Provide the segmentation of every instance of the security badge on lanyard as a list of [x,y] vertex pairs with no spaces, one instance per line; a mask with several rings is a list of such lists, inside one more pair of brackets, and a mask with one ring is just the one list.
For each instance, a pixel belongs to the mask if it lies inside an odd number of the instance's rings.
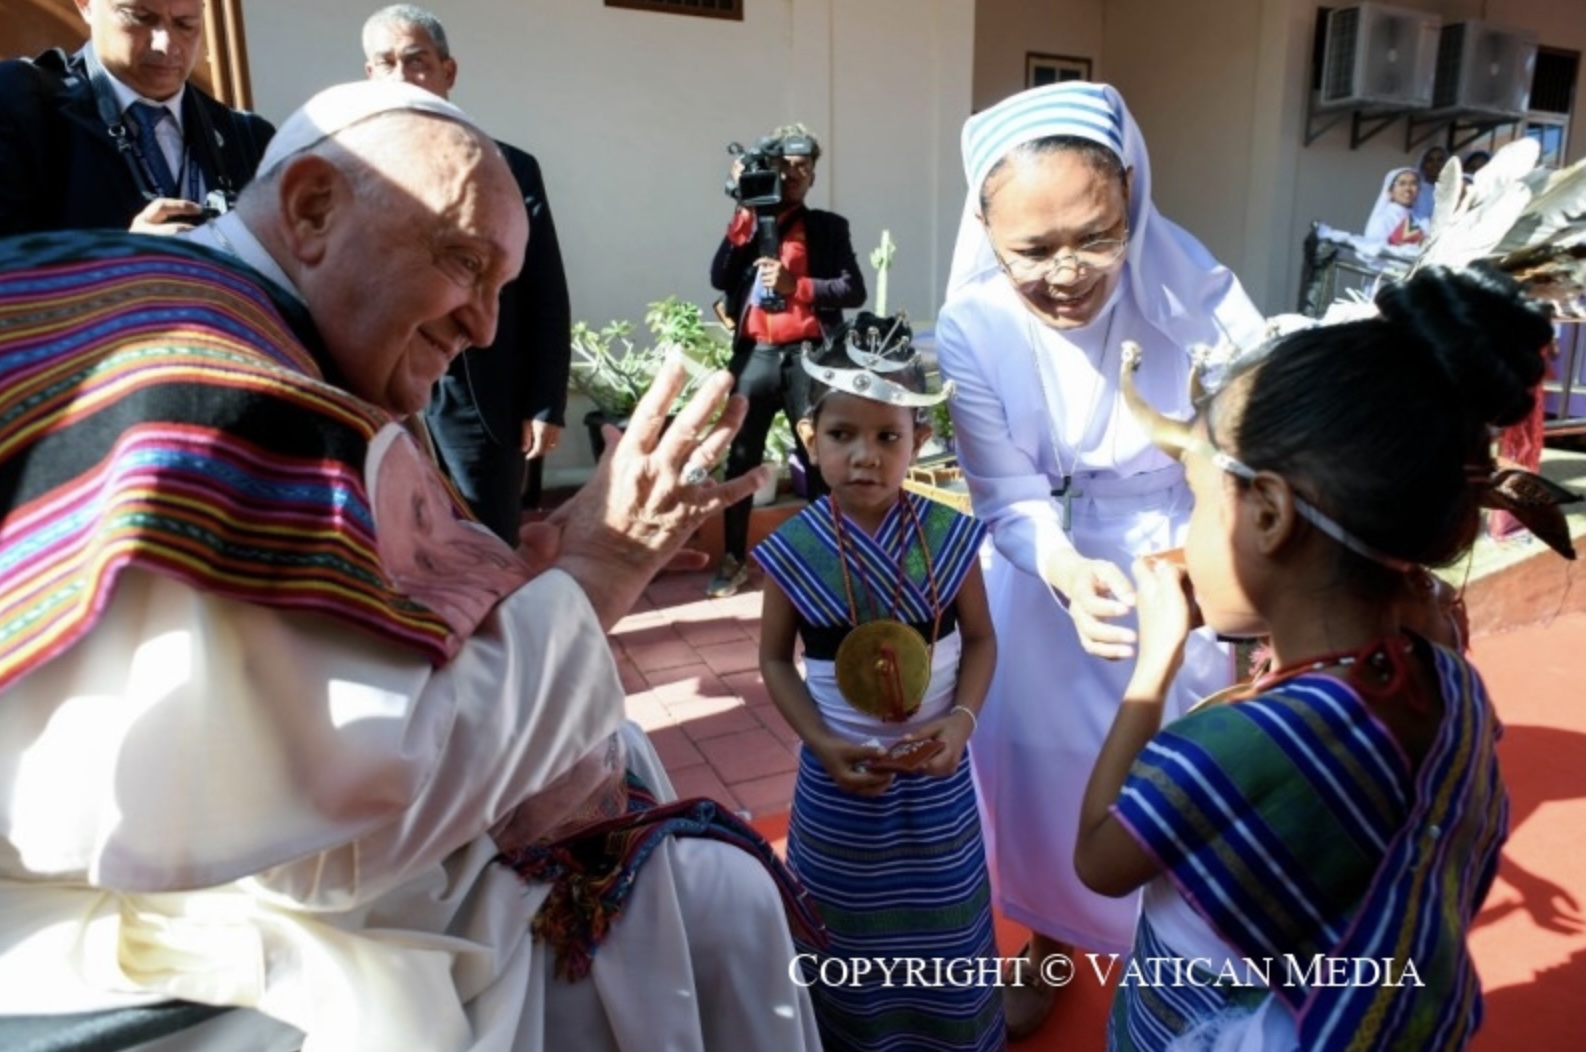
[[[124,139],[126,149],[146,181],[145,197],[150,200],[160,196],[183,199],[196,202],[200,201],[201,171],[191,151],[184,146],[180,168],[187,182],[186,193],[182,192],[177,176],[172,173],[155,130],[162,119],[173,119],[164,108],[138,102],[127,109],[139,133]],[[224,214],[231,209],[232,195],[217,187],[202,198],[203,216],[195,221],[201,222]]]
[[[139,102],[130,107],[125,114],[138,129],[138,135],[129,134],[108,75],[90,48],[86,60],[86,71],[95,106],[109,136],[147,200],[162,196],[179,196],[181,189],[177,177],[170,170],[153,129],[158,121],[170,116],[165,108]],[[224,144],[223,136],[213,128],[203,106],[191,110],[198,122],[196,139],[210,149],[217,186],[203,199],[203,221],[229,211],[235,199],[234,183],[228,176],[219,150]],[[198,201],[202,176],[199,165],[191,150],[184,148],[181,166],[188,182],[187,200]],[[144,143],[151,147],[146,153]]]

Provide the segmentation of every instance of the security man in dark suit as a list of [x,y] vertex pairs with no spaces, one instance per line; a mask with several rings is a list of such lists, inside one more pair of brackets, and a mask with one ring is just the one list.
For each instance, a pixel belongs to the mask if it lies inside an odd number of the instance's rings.
[[203,220],[205,204],[220,212],[251,177],[274,130],[263,118],[227,108],[188,82],[203,44],[203,0],[74,0],[91,33],[89,43],[70,57],[56,48],[33,60],[19,59],[0,63],[0,235],[42,230],[112,227],[152,233],[175,233]]
[[[735,322],[730,370],[737,379],[735,392],[747,396],[750,408],[727,457],[726,478],[735,478],[761,465],[767,435],[779,409],[793,426],[809,409],[809,381],[798,355],[805,340],[818,343],[833,336],[843,323],[843,309],[862,307],[868,293],[854,253],[848,220],[835,213],[806,207],[804,201],[815,180],[815,167],[821,154],[819,141],[800,123],[777,128],[766,140],[775,144],[780,178],[779,202],[774,207],[776,254],[767,254],[758,228],[772,219],[740,204],[711,263],[711,285],[725,294],[724,313]],[[711,598],[734,595],[747,580],[746,556],[752,507],[749,497],[724,512],[724,557],[706,592]],[[818,471],[811,466],[801,443],[793,451],[803,465],[810,497],[826,492]],[[736,184],[742,172],[742,158],[733,161],[731,178]]]
[[[523,507],[537,504],[544,457],[556,448],[563,430],[571,357],[571,309],[559,245],[539,165],[532,155],[497,141],[521,190],[530,218],[530,235],[521,274],[501,292],[497,337],[491,346],[470,348],[457,357],[437,386],[425,418],[441,462],[478,519],[509,543],[516,546]],[[384,7],[367,20],[362,32],[366,74],[372,79],[400,79],[447,99],[456,81],[457,62],[450,54],[444,27],[433,13],[408,3]]]

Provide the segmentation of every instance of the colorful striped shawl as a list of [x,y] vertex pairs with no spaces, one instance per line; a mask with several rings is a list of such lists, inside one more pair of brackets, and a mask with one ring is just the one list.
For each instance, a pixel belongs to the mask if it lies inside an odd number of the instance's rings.
[[[1496,759],[1497,720],[1476,671],[1457,654],[1437,648],[1436,665],[1446,715],[1414,781],[1398,745],[1349,686],[1321,674],[1301,676],[1258,697],[1193,713],[1160,732],[1140,755],[1114,810],[1119,819],[1159,861],[1194,910],[1246,958],[1280,961],[1289,953],[1303,965],[1272,991],[1297,1015],[1301,1047],[1308,1050],[1412,1048],[1422,1050],[1462,1048],[1481,1021],[1480,987],[1465,936],[1490,887],[1507,826],[1507,806]],[[1318,954],[1335,959],[1393,959],[1398,975],[1411,959],[1423,985],[1329,985],[1305,981],[1304,967]]]
[[[166,574],[206,591],[263,605],[327,614],[443,662],[458,643],[438,616],[392,589],[381,570],[364,478],[368,440],[390,419],[383,412],[326,383],[299,335],[261,278],[202,248],[106,232],[27,237],[0,242],[0,586],[0,690],[59,655],[92,627],[109,602],[119,570],[131,565]],[[299,310],[295,319],[310,339],[313,331]]]
[[[790,598],[799,615],[812,625],[831,626],[852,624],[829,500],[823,497],[783,524],[754,550],[755,559]],[[935,617],[927,568],[910,517],[899,504],[890,509],[874,538],[847,520],[843,536],[861,620],[891,616],[908,623],[931,623]],[[956,595],[985,535],[984,524],[950,507],[917,494],[905,493],[920,521],[930,552],[930,565],[941,605],[945,608]],[[905,550],[899,611],[869,609],[867,598],[888,606],[899,589],[899,550]]]

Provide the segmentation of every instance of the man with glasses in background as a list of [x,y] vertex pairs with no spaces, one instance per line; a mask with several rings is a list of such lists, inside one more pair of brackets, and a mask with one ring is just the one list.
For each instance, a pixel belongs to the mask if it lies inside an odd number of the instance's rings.
[[[497,338],[489,345],[469,348],[456,358],[438,384],[424,418],[442,464],[480,521],[505,540],[515,545],[524,507],[539,505],[545,457],[558,446],[563,427],[571,358],[571,314],[568,290],[557,236],[539,164],[533,156],[498,140],[529,212],[531,231],[521,276],[502,290]],[[381,8],[366,21],[362,34],[366,76],[378,80],[402,80],[448,100],[458,71],[443,25],[433,13],[408,3]]]

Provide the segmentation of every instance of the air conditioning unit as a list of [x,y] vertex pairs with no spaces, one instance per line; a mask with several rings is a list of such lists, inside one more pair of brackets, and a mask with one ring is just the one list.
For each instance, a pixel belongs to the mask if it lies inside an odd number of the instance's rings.
[[1473,20],[1442,26],[1438,55],[1433,103],[1434,110],[1497,118],[1520,119],[1529,108],[1530,90],[1536,62],[1537,38],[1533,33],[1504,29]]
[[1419,109],[1432,105],[1441,23],[1439,15],[1370,3],[1330,10],[1326,17],[1321,84],[1316,103],[1318,109],[1346,108],[1363,109]]

